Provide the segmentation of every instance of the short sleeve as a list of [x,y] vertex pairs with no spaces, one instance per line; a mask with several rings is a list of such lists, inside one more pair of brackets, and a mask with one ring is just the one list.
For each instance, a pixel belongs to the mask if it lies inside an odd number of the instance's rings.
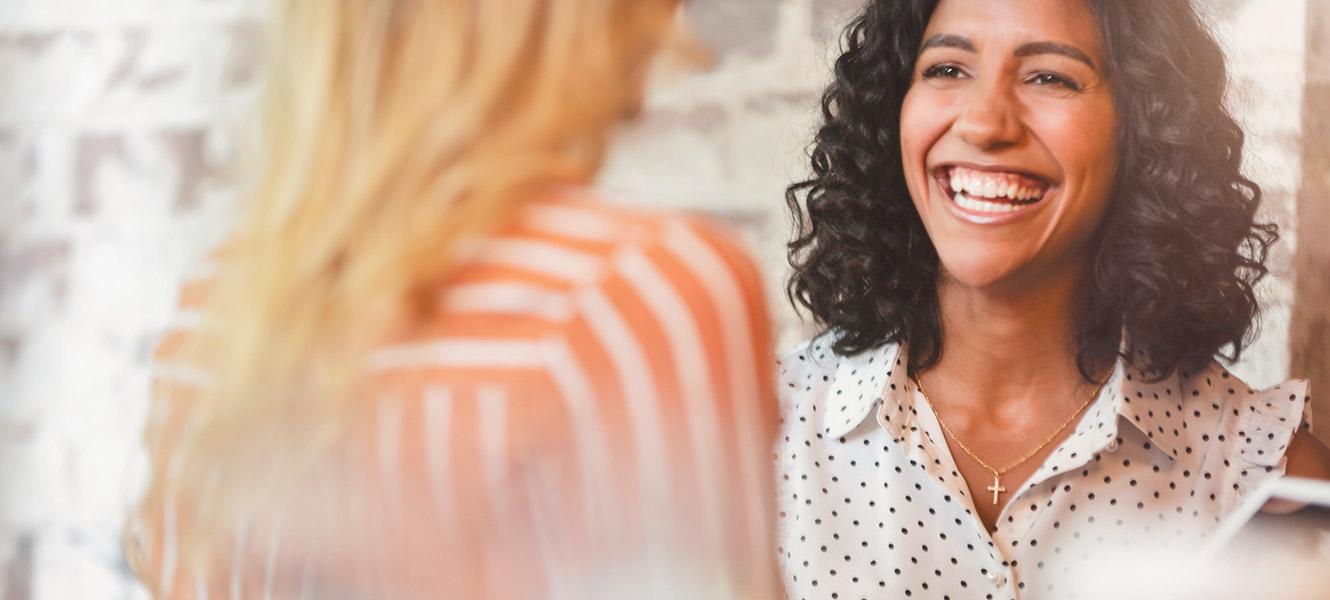
[[1308,385],[1305,380],[1294,380],[1267,390],[1252,393],[1234,408],[1237,412],[1235,436],[1230,446],[1229,459],[1235,464],[1261,468],[1265,472],[1283,474],[1285,466],[1285,455],[1294,434],[1300,430],[1311,426]]

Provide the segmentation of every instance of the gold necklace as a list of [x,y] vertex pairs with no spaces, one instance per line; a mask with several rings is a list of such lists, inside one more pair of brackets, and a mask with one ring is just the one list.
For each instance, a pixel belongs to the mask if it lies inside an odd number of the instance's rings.
[[940,413],[927,395],[917,374],[913,379],[924,400],[934,412],[938,422],[948,437],[955,441],[967,455],[977,463],[993,474],[993,484],[985,489],[993,493],[992,504],[997,506],[1000,493],[1004,493],[1008,490],[1001,485],[1001,476],[1027,461],[1053,441],[1099,394],[1106,382],[1100,383],[1093,394],[1064,422],[1041,443],[1014,462],[1002,469],[996,469],[978,456],[959,438],[951,431],[943,420]]

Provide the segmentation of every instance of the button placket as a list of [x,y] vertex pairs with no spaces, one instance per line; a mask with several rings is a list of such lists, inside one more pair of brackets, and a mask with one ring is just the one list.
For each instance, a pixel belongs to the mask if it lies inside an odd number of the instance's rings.
[[1012,583],[1014,576],[1009,567],[999,565],[995,565],[984,574],[984,575],[994,590],[1000,592],[1006,588]]

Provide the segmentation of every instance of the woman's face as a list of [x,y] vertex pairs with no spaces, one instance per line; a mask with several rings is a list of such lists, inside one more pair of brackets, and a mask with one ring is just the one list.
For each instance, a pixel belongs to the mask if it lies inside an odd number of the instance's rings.
[[1088,253],[1089,241],[1105,211],[1116,165],[1116,117],[1110,86],[1105,73],[1106,56],[1097,22],[1087,2],[1063,0],[941,0],[927,27],[911,85],[901,111],[901,138],[903,165],[909,192],[940,258],[946,278],[973,288],[1005,284],[1030,285],[1052,275],[1078,272]]

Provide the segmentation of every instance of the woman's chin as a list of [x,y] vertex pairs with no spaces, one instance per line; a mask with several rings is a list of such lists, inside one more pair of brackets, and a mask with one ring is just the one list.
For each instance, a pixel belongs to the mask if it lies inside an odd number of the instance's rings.
[[1018,261],[1008,259],[1002,260],[991,254],[979,256],[967,256],[949,260],[944,256],[941,261],[945,279],[949,282],[967,288],[981,289],[996,286],[1011,278],[1020,265]]

